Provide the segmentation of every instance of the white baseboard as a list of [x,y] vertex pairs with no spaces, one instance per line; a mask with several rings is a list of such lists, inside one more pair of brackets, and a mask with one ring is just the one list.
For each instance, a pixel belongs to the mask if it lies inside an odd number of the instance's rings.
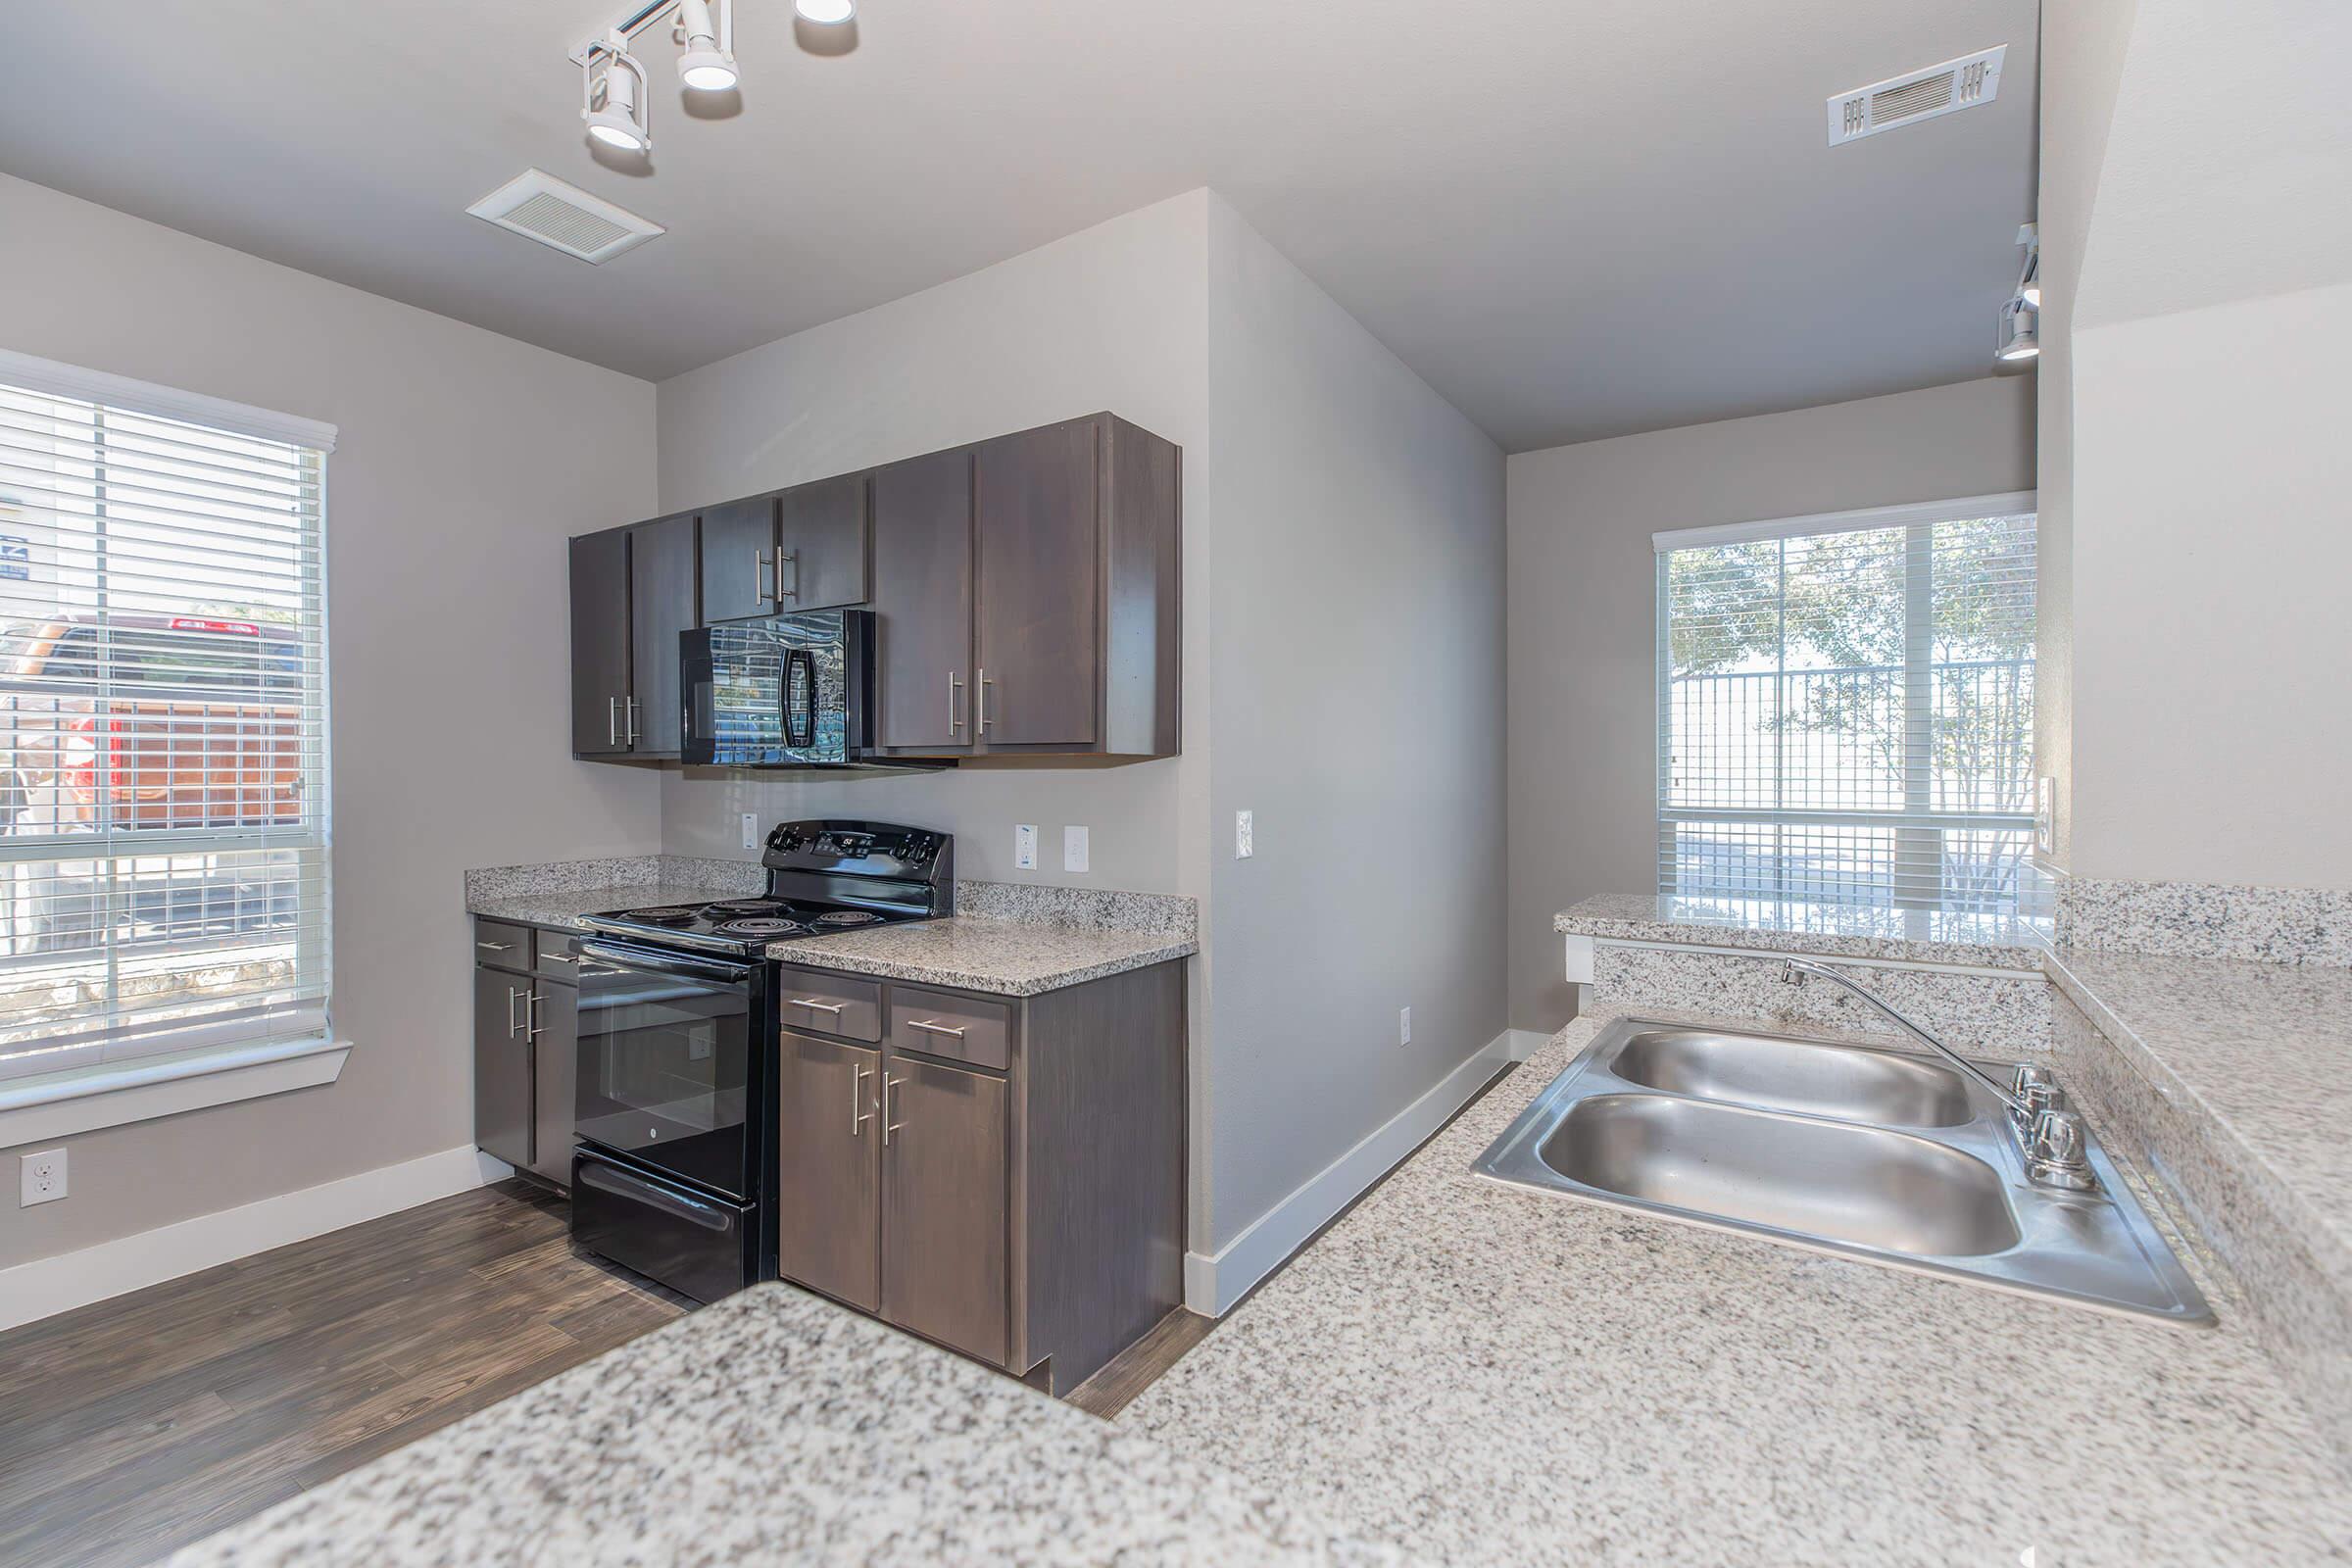
[[1515,1059],[1516,1034],[1534,1035],[1538,1046],[1546,1038],[1532,1031],[1504,1031],[1457,1066],[1439,1083],[1272,1207],[1214,1255],[1189,1251],[1185,1258],[1186,1307],[1203,1315],[1220,1316],[1261,1280],[1287,1260],[1326,1222],[1388,1173],[1468,1101],[1497,1071]]
[[0,1271],[0,1331],[504,1179],[513,1167],[466,1146],[212,1213]]

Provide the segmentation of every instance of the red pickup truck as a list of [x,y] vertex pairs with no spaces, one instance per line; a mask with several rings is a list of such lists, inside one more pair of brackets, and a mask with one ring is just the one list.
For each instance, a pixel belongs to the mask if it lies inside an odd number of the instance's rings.
[[300,820],[302,647],[291,629],[257,621],[205,616],[65,615],[18,627],[0,679],[0,747],[6,747],[13,808],[6,831],[18,834],[69,833],[92,830],[259,827]]

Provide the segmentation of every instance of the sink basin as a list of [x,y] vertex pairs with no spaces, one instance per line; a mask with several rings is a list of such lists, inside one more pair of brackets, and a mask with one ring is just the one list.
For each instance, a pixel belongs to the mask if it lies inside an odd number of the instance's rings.
[[1998,1172],[1977,1157],[1909,1134],[1655,1095],[1606,1094],[1578,1101],[1540,1147],[1544,1163],[1573,1181],[1629,1198],[1910,1254],[1972,1256],[2003,1251],[2021,1240]]
[[1619,1019],[1602,1031],[1476,1160],[1475,1173],[1506,1185],[1856,1258],[2186,1325],[2211,1324],[2212,1310],[2092,1137],[2085,1151],[2099,1187],[2091,1192],[2061,1191],[2029,1182],[2000,1100],[1944,1063],[1897,1051],[1743,1030]]
[[1616,1053],[1610,1066],[1617,1076],[1635,1084],[1708,1101],[1721,1101],[1892,1126],[1944,1127],[1966,1124],[1973,1115],[1967,1080],[1949,1067],[1882,1051],[1716,1031],[1651,1029],[1633,1034]]

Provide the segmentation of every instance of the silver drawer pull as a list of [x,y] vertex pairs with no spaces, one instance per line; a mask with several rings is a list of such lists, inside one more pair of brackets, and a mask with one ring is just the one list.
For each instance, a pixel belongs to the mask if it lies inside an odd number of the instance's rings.
[[846,1010],[846,1004],[826,1003],[810,999],[794,998],[788,999],[790,1004],[826,1012],[838,1015]]
[[497,943],[477,940],[476,945],[478,950],[501,953],[511,951],[513,944]]
[[566,964],[575,964],[579,962],[578,958],[562,955],[544,954],[540,956],[543,961]]
[[913,1029],[962,1039],[967,1031],[962,1027],[950,1027],[930,1021],[908,1019],[907,1026]]

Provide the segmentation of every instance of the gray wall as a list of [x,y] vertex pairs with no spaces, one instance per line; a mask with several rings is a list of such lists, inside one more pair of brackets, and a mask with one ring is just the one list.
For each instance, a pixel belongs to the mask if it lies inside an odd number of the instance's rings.
[[[1216,522],[1208,601],[1213,716],[1211,886],[1214,903],[1210,1113],[1212,1210],[1192,1245],[1213,1251],[1504,1029],[1502,999],[1502,456],[1497,448],[1219,200],[1210,213],[1208,320],[1211,492]],[[1233,858],[1233,812],[1254,811],[1255,856]],[[1397,1009],[1413,1007],[1413,1042],[1398,1046]]]
[[[928,291],[788,337],[662,383],[658,393],[662,509],[682,510],[1106,409],[1185,447],[1186,603],[1203,603],[1207,520],[1204,323],[1205,191],[1160,203]],[[946,773],[809,782],[705,771],[663,777],[661,825],[665,848],[683,854],[740,858],[739,813],[756,811],[762,822],[832,812],[925,823],[958,834],[958,868],[969,876],[1011,878],[1013,824],[1039,823],[1042,860],[1034,879],[1204,896],[1200,873],[1207,780],[1205,617],[1188,617],[1183,757],[1112,767],[1053,767],[993,761]],[[1061,825],[1089,826],[1092,871],[1078,876],[1060,871]]]
[[1654,531],[2034,488],[2034,391],[2032,376],[2008,376],[1788,413],[1514,455],[1508,461],[1508,927],[1510,1016],[1513,1027],[1554,1030],[1574,1013],[1551,914],[1592,894],[1653,891],[1656,881]]
[[657,781],[634,770],[577,764],[568,760],[566,598],[560,543],[568,533],[645,515],[653,506],[653,386],[24,183],[0,176],[0,345],[48,358],[338,423],[328,488],[336,1032],[356,1045],[336,1084],[74,1138],[70,1199],[25,1210],[0,1200],[0,1265],[15,1264],[471,1143],[469,942],[460,873],[468,866],[653,850],[659,842]]

